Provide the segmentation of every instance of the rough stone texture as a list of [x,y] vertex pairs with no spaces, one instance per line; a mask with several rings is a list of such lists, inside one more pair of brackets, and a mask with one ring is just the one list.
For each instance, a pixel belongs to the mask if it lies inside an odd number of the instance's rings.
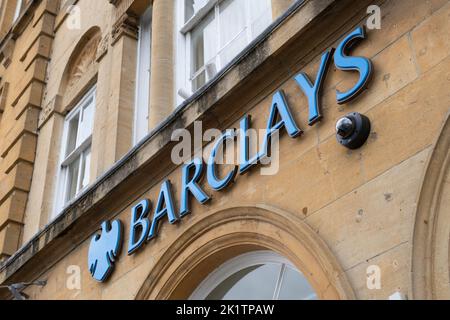
[[[1,48],[9,48],[10,57],[3,56],[4,61],[11,60],[7,63],[3,63],[0,70],[3,102],[0,129],[1,140],[0,145],[1,158],[0,163],[0,197],[1,219],[0,231],[2,238],[0,245],[0,259],[6,258],[14,254],[21,245],[22,229],[24,222],[25,205],[31,184],[37,139],[37,123],[44,85],[46,80],[47,64],[50,57],[52,41],[52,31],[57,1],[51,0],[33,2],[29,7],[30,1],[24,3],[22,13],[11,28],[4,23],[12,23],[8,15],[11,8],[15,11],[16,1],[6,1],[4,10],[2,14],[0,33],[2,37]],[[29,10],[28,14],[24,14],[25,10]],[[3,83],[7,84],[6,90]]]

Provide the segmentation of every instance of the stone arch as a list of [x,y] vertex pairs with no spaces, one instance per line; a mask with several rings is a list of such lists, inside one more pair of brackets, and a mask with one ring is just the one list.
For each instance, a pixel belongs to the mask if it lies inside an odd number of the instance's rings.
[[152,299],[186,299],[208,274],[230,259],[247,252],[261,250],[269,250],[282,255],[294,264],[306,277],[321,299],[355,299],[354,293],[340,265],[323,240],[304,222],[297,215],[266,206],[248,207],[241,206],[229,208],[214,212],[186,230],[165,252],[148,275],[137,295],[137,300]]
[[68,111],[73,105],[73,104],[88,87],[94,84],[96,79],[98,70],[97,55],[102,37],[100,27],[94,26],[89,29],[80,39],[74,49],[68,61],[61,80],[58,92],[62,99],[62,111]]
[[412,295],[414,299],[450,299],[450,272],[449,268],[450,248],[450,118],[447,114],[447,119],[430,158],[419,197],[413,236],[412,259]]

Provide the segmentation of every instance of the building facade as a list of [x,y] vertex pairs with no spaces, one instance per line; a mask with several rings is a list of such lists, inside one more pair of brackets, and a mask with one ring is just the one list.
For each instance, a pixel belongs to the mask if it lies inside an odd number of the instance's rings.
[[[33,299],[450,299],[450,4],[449,0],[351,0],[0,0],[0,286],[30,282],[18,294]],[[1,299],[13,299],[11,289],[0,289]],[[356,146],[352,135],[363,136]]]

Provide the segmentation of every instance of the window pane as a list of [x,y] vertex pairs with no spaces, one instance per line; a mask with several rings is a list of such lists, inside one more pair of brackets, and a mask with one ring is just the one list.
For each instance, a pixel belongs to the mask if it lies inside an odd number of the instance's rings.
[[191,35],[192,49],[191,47],[192,70],[192,74],[194,74],[202,68],[208,60],[217,55],[216,44],[216,36],[214,20],[214,12],[211,12],[204,20],[203,22],[194,29]]
[[185,13],[184,11],[185,17],[185,22],[189,21],[189,19],[193,17],[194,13],[194,0],[185,0]]
[[152,10],[150,6],[141,17],[141,20],[139,34],[139,46],[137,70],[137,82],[136,84],[137,88],[134,121],[135,126],[134,131],[134,143],[139,142],[148,132],[149,108],[150,77],[151,59],[151,26]]
[[265,265],[259,265],[244,269],[236,273],[227,279],[211,292],[211,293],[206,300],[271,300],[273,299],[276,286],[280,273],[281,265],[273,264],[269,264]]
[[241,34],[225,47],[221,50],[220,57],[222,66],[225,66],[233,60],[246,46],[248,44],[246,32],[242,32]]
[[81,190],[85,188],[89,185],[90,179],[90,168],[91,154],[91,150],[89,147],[83,154],[83,159],[81,171],[81,178],[79,190]]
[[192,86],[194,91],[195,91],[201,88],[206,82],[206,76],[205,71],[203,71],[195,77],[192,81]]
[[317,296],[305,277],[297,271],[287,267],[283,280],[279,296],[279,300],[316,300]]
[[189,21],[189,19],[193,17],[197,12],[207,4],[208,0],[185,0],[185,22]]
[[260,34],[271,24],[272,20],[271,4],[271,0],[250,0],[250,9],[251,23],[252,39],[256,38]]
[[245,0],[227,0],[220,3],[220,39],[221,49],[225,46],[238,36],[242,32],[245,30],[246,25],[245,4]]
[[80,130],[80,136],[78,140],[77,146],[81,145],[92,133],[93,124],[94,110],[94,101],[93,94],[86,102],[86,104],[84,104],[82,114],[82,118]]
[[20,14],[22,10],[23,4],[23,0],[18,0],[17,3],[13,19],[13,23],[17,20],[20,15]]
[[74,151],[77,145],[77,141],[79,122],[79,113],[77,113],[70,121],[69,123],[67,140],[66,157]]
[[77,158],[77,159],[70,164],[69,164],[67,168],[68,172],[67,181],[67,190],[66,197],[65,201],[66,203],[75,198],[76,194],[77,194],[77,190],[80,162],[80,158]]

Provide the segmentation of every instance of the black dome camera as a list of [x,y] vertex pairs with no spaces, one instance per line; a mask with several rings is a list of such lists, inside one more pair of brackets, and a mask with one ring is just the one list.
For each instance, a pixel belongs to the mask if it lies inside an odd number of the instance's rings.
[[339,143],[344,146],[352,150],[358,149],[363,146],[369,137],[371,129],[371,123],[369,119],[365,116],[359,113],[350,113],[344,117],[339,120],[336,125],[336,136]]

